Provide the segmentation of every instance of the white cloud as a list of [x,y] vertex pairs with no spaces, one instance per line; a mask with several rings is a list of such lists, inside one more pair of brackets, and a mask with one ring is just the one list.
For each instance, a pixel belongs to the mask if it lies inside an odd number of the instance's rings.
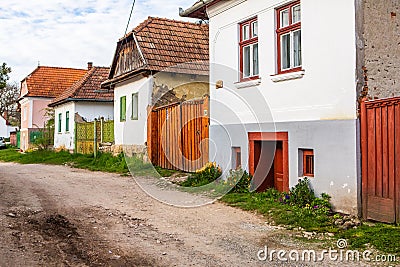
[[[5,1],[0,5],[0,63],[5,62],[12,68],[11,81],[20,81],[36,68],[39,60],[41,65],[54,66],[85,68],[88,61],[93,61],[94,65],[109,66],[113,56],[116,42],[124,33],[132,4],[132,0],[92,0],[84,1],[62,0],[37,0],[33,1],[19,0]],[[130,30],[149,16],[153,16],[180,19],[178,12],[179,7],[189,8],[196,0],[173,0],[169,1],[161,0],[137,0],[128,30]]]

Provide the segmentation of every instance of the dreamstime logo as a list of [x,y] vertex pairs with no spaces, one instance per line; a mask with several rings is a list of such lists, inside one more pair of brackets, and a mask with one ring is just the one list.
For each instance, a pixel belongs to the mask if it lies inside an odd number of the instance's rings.
[[339,239],[336,243],[338,249],[334,249],[330,248],[327,250],[318,251],[312,250],[280,250],[270,249],[266,246],[262,249],[257,252],[257,256],[258,260],[263,261],[273,261],[275,260],[283,262],[293,261],[294,262],[321,262],[325,260],[345,262],[355,261],[356,262],[364,261],[367,262],[383,262],[387,263],[396,262],[396,256],[391,254],[385,255],[379,255],[373,256],[373,252],[370,250],[366,250],[362,252],[355,250],[346,250],[348,245],[347,240],[343,239]]
[[[126,119],[121,122],[116,122],[124,129],[118,138],[122,138],[124,156],[131,174],[142,190],[152,197],[167,204],[182,207],[195,207],[214,202],[232,189],[236,184],[223,182],[232,174],[234,157],[233,152],[233,147],[242,147],[242,155],[247,155],[246,149],[248,132],[275,132],[275,126],[269,106],[260,90],[254,87],[250,90],[242,89],[238,90],[233,79],[240,77],[238,72],[228,67],[216,64],[209,66],[209,62],[190,62],[171,67],[151,77],[134,82],[139,91],[138,98],[131,100],[125,96],[126,106]],[[159,174],[159,168],[152,164],[170,169],[179,169],[192,172],[203,167],[208,162],[216,162],[221,169],[222,173],[221,177],[211,183],[194,188],[186,188],[173,185],[170,181]],[[263,161],[264,171],[268,172],[272,165],[273,157],[266,157]],[[248,170],[247,160],[241,160],[241,169]],[[185,70],[194,73],[203,71],[204,75],[185,74]],[[208,70],[204,72],[205,67],[211,69],[213,77],[207,77]],[[196,108],[197,103],[202,103],[203,98],[210,102]],[[148,101],[145,113],[142,105]],[[129,119],[130,111],[135,119]],[[134,105],[140,106],[136,112]],[[235,174],[243,175],[243,170]],[[211,85],[210,80],[216,82]],[[200,124],[204,128],[197,128]],[[260,158],[265,151],[261,151]],[[276,151],[268,151],[272,154]],[[210,135],[205,134],[203,130]]]

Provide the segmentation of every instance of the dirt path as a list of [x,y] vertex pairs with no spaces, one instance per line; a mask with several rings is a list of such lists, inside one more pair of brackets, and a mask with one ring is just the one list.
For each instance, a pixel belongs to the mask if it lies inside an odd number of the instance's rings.
[[266,245],[270,248],[285,249],[301,249],[305,246],[289,237],[289,232],[266,224],[260,216],[216,203],[196,208],[179,208],[163,204],[146,195],[136,184],[131,177],[80,170],[62,166],[34,165],[21,165],[10,163],[0,163],[0,266],[236,266],[301,266],[297,263],[261,262],[257,259],[257,251]]

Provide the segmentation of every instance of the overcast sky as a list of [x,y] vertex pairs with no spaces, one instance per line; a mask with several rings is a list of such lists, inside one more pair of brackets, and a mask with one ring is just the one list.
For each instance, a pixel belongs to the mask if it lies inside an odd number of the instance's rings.
[[[13,69],[9,80],[19,82],[34,70],[40,61],[41,66],[53,66],[83,68],[87,68],[87,62],[92,61],[95,66],[110,66],[116,43],[124,34],[133,0],[89,0],[85,1],[67,0],[16,0],[8,1],[2,0],[0,7],[0,63],[5,62]],[[179,7],[189,8],[196,0],[136,0],[135,7],[128,31],[150,16],[180,19],[178,12]]]

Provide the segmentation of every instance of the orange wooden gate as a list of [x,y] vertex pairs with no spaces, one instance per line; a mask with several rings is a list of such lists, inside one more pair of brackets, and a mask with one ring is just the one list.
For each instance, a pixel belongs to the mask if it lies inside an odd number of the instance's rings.
[[208,160],[208,140],[209,134],[208,127],[209,123],[208,114],[208,98],[204,98],[206,99],[186,101],[182,103],[176,103],[153,109],[148,116],[148,148],[150,159],[153,164],[168,169],[174,169],[192,172],[204,166]]
[[361,111],[361,135],[362,169],[362,190],[363,218],[386,222],[400,222],[400,97],[394,98],[362,102]]

